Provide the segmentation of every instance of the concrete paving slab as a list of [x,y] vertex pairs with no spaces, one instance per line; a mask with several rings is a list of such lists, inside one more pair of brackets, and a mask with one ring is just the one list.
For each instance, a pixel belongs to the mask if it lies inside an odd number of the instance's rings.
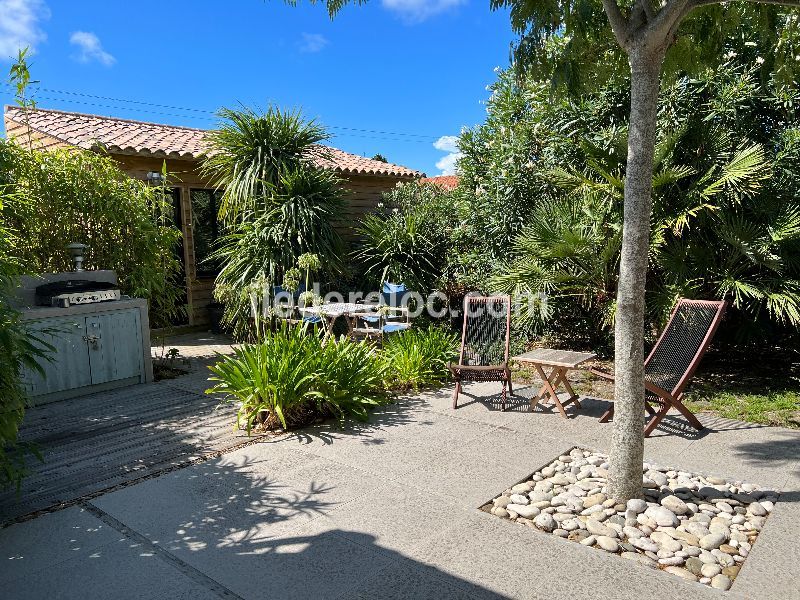
[[[501,456],[478,456],[448,452],[444,452],[430,459],[427,464],[410,470],[395,479],[419,490],[453,498],[464,505],[477,508],[505,489],[529,476],[534,471],[527,462],[507,461]],[[533,457],[542,455],[542,447],[529,447],[526,451],[531,453],[530,463],[535,464],[538,459]],[[546,454],[551,454],[554,449],[549,441],[543,441],[542,445],[546,447]],[[561,450],[568,450],[569,446],[557,449],[554,459]]]
[[466,517],[470,509],[451,499],[414,490],[402,485],[387,483],[373,490],[369,493],[314,520],[306,530],[315,534],[331,531],[335,531],[356,543],[366,535],[374,539],[374,545],[382,550],[389,550],[391,556],[395,553],[405,554],[433,536],[450,528],[455,520]]
[[340,600],[373,600],[377,598],[384,600],[502,600],[508,597],[490,592],[478,586],[452,576],[437,569],[420,564],[405,558],[401,558],[375,574],[351,592],[346,593]]
[[[354,470],[320,457],[283,449],[274,445],[255,445],[240,450],[228,457],[185,469],[117,491],[92,501],[94,505],[176,555],[185,558],[185,554],[207,547],[234,546],[244,540],[270,539],[290,531],[325,513],[375,488],[380,482]],[[276,453],[280,456],[251,460],[244,457],[247,451],[252,455]]]
[[[428,390],[419,395],[419,399],[427,407],[434,411],[449,415],[456,415],[460,418],[490,425],[503,425],[507,423],[509,412],[501,412],[499,400],[500,386],[496,381],[486,383],[470,383],[464,385],[462,394],[459,399],[459,405],[457,409],[452,409],[452,397],[453,387],[449,385],[437,390]],[[510,399],[508,407],[514,410],[527,412],[529,404],[525,398],[517,398],[516,400]]]
[[515,598],[551,600],[573,600],[577,598],[604,598],[618,600],[648,598],[665,598],[720,599],[722,593],[697,583],[690,583],[672,575],[632,563],[625,559],[536,531],[528,527],[505,521],[485,513],[473,513],[469,518],[459,521],[450,529],[412,552],[410,558],[493,593]]
[[209,600],[220,596],[157,557],[149,549],[129,539],[83,509],[74,507],[0,530],[0,546],[3,560],[0,564],[0,577],[3,597],[16,600],[50,598],[113,599],[159,599],[164,598]]
[[800,519],[800,462],[797,462],[780,498],[759,536],[731,589],[742,600],[755,597],[757,590],[757,596],[763,598],[800,599],[800,585],[798,585],[798,573],[800,573],[800,545],[798,545],[798,535]]
[[462,418],[454,411],[450,414],[445,414],[430,410],[416,410],[414,422],[386,431],[392,435],[408,439],[416,445],[437,449],[454,450],[484,435],[494,427],[492,426]]
[[393,478],[413,468],[420,468],[431,461],[432,452],[430,448],[415,444],[407,438],[397,436],[385,430],[371,435],[352,436],[341,433],[325,439],[305,435],[305,432],[286,439],[283,443],[290,446],[361,470],[365,472],[383,477]]
[[97,519],[85,510],[77,507],[73,507],[56,513],[48,514],[28,522],[11,526],[0,530],[0,580],[5,581],[29,577],[45,565],[56,565],[73,557],[89,557],[98,548],[120,540],[123,536]]

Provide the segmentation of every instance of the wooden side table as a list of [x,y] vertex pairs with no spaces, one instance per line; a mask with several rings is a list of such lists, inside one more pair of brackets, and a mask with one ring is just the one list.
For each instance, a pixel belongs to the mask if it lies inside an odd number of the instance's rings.
[[[567,378],[568,371],[576,368],[588,361],[596,358],[596,354],[550,349],[537,349],[515,357],[512,360],[525,365],[533,366],[544,383],[537,394],[531,400],[531,411],[535,408],[539,401],[549,399],[556,406],[563,417],[568,418],[564,408],[573,403],[580,409],[579,400]],[[571,396],[564,402],[560,402],[557,389],[562,386]],[[544,367],[551,367],[550,373],[546,375]]]

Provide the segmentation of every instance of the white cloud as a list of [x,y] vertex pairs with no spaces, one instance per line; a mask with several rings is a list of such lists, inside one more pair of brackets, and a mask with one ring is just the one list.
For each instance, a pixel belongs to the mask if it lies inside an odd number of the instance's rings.
[[465,4],[467,0],[382,0],[382,4],[385,8],[398,14],[406,21],[414,23],[420,22],[449,9]]
[[458,136],[442,136],[434,143],[434,147],[438,150],[445,152],[456,153],[459,151],[458,146]]
[[321,51],[329,44],[329,40],[321,34],[302,33],[302,41],[300,47],[301,52],[308,53],[316,53]]
[[90,32],[76,31],[71,34],[70,39],[70,43],[77,47],[80,52],[73,57],[80,62],[86,63],[96,61],[106,66],[112,66],[116,61],[114,56],[104,50],[100,41],[96,34]]
[[458,144],[459,137],[455,136],[441,136],[433,145],[435,149],[449,153],[436,163],[436,168],[440,170],[442,175],[454,175],[457,171],[457,161],[462,157],[462,153],[459,151]]
[[37,45],[46,39],[46,35],[40,27],[40,21],[50,18],[50,12],[43,0],[0,0],[0,61],[16,56],[18,50],[29,47],[33,53]]

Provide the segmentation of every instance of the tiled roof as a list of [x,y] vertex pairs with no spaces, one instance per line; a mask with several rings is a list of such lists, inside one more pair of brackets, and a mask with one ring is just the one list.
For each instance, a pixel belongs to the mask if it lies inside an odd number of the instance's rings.
[[[28,123],[33,130],[67,144],[90,150],[103,147],[111,153],[175,158],[180,159],[197,159],[206,148],[205,140],[208,130],[152,123],[102,116],[37,108],[28,112]],[[374,160],[356,155],[330,147],[329,159],[316,159],[320,167],[333,169],[343,174],[379,175],[406,178],[415,178],[425,175],[417,171],[401,166]],[[5,106],[6,121],[11,120],[18,124],[23,123],[22,109],[12,106]]]
[[429,183],[437,185],[447,190],[452,190],[458,187],[459,180],[459,176],[455,175],[451,176],[440,176],[420,179],[420,183]]

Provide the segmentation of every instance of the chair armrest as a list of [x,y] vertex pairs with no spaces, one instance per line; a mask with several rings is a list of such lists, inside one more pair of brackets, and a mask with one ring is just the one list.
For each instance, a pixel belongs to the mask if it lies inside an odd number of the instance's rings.
[[669,402],[673,402],[674,400],[673,396],[669,392],[658,386],[650,382],[645,381],[645,386],[646,390],[656,395],[669,401]]

